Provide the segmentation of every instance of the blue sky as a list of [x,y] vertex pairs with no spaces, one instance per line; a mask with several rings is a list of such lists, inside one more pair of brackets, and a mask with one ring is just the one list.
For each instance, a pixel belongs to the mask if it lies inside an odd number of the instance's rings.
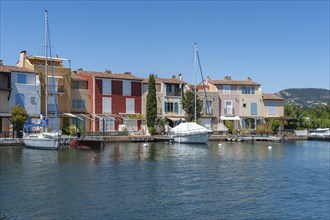
[[151,72],[161,77],[170,77],[182,72],[185,82],[194,83],[193,68],[193,44],[197,41],[204,76],[208,75],[213,79],[222,79],[228,75],[237,80],[243,80],[249,77],[261,84],[264,92],[274,93],[287,88],[329,88],[329,1],[153,1],[7,1],[1,0],[0,5],[0,56],[5,65],[16,65],[20,51],[26,50],[29,55],[44,55],[44,8],[48,9],[53,55],[58,53],[59,57],[70,59],[72,70],[79,68],[94,71],[103,71],[110,68],[114,73],[131,72],[138,77],[147,77]]

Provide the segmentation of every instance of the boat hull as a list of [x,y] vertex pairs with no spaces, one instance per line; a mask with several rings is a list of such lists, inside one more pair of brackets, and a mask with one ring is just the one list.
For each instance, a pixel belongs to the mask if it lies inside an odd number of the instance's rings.
[[26,137],[22,139],[24,143],[25,147],[29,148],[40,149],[58,150],[60,146],[60,139],[58,138],[36,137],[38,138],[28,137]]
[[100,149],[102,145],[102,141],[98,140],[89,140],[79,139],[75,139],[77,140],[73,140],[70,142],[70,146],[76,148],[84,150],[96,149]]
[[183,135],[177,136],[173,136],[174,142],[179,143],[190,143],[199,144],[203,144],[207,143],[209,138],[211,134],[212,133],[200,133],[198,134]]

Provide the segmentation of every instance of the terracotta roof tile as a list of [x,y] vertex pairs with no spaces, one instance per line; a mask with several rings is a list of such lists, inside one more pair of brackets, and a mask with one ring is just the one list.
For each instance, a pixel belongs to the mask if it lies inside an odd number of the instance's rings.
[[27,68],[14,66],[0,66],[0,72],[8,72],[6,73],[15,72],[20,72],[33,73],[37,73],[35,72],[34,71]]
[[[162,83],[175,84],[188,84],[185,82],[180,80],[180,79],[172,77],[170,78],[162,78],[156,77],[155,79],[155,83],[158,84]],[[148,83],[149,78],[144,78],[143,81],[143,83]]]
[[103,78],[120,79],[135,80],[139,81],[143,81],[143,78],[141,78],[137,77],[132,74],[128,72],[120,74],[112,73],[101,72],[89,71],[78,71],[77,74],[83,74],[98,78]]
[[260,84],[250,80],[210,80],[209,82],[215,85],[219,84],[222,85],[239,85],[260,86]]
[[71,79],[79,81],[87,81],[87,80],[83,78],[78,76],[79,75],[73,74],[71,75]]
[[263,97],[263,99],[272,100],[285,100],[281,97],[273,94],[265,94],[264,92]]

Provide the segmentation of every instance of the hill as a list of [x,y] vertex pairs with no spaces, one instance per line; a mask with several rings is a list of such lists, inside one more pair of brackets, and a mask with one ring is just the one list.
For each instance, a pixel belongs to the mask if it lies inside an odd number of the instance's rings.
[[300,88],[295,89],[291,88],[293,89],[288,89],[282,90],[275,94],[281,97],[287,102],[291,103],[295,105],[299,105],[303,107],[309,107],[317,105],[329,105],[330,103],[330,90],[325,89],[309,88]]

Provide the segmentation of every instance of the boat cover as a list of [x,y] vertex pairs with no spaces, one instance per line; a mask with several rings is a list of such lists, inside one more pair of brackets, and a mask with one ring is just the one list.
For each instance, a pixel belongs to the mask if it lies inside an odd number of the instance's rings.
[[194,122],[189,122],[185,123],[182,123],[178,125],[172,129],[171,128],[171,133],[178,134],[188,134],[205,133],[209,133],[213,132],[213,131],[202,126]]

